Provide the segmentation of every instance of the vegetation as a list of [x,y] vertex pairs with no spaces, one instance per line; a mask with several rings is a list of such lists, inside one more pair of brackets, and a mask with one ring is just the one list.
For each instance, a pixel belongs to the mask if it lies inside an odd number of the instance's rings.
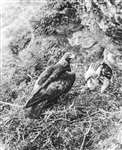
[[[122,28],[121,29],[122,19],[120,14],[121,10],[121,1],[103,0],[89,0],[89,2],[86,0],[52,0],[48,1],[38,2],[25,1],[15,4],[17,5],[12,4],[11,7],[13,10],[12,17],[8,15],[8,18],[4,18],[5,14],[2,14],[3,18],[2,34],[5,35],[4,40],[6,44],[2,43],[2,66],[1,89],[0,118],[0,131],[1,147],[6,150],[58,150],[108,150],[113,148],[119,150],[122,146],[122,138],[118,139],[115,135],[122,132],[121,125],[121,120],[122,78],[122,72],[116,68],[113,68],[113,78],[110,87],[106,90],[104,94],[101,94],[99,88],[94,91],[88,91],[82,92],[82,88],[85,82],[84,79],[84,73],[89,64],[94,61],[98,60],[101,56],[103,49],[108,49],[116,53],[117,51],[121,52],[122,38],[121,40]],[[67,50],[75,53],[77,57],[72,64],[72,68],[76,73],[76,80],[74,85],[68,94],[62,96],[55,105],[44,111],[40,119],[29,119],[27,116],[27,110],[23,110],[21,106],[25,104],[32,90],[34,83],[40,74],[48,65],[55,64],[63,55]],[[7,8],[8,13],[12,10]],[[7,103],[13,104],[8,106]]]

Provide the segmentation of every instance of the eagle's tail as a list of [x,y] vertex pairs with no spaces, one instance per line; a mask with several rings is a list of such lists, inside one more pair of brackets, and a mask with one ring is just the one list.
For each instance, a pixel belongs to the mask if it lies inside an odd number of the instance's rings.
[[28,108],[36,105],[42,101],[42,100],[43,99],[38,96],[33,96],[30,98],[29,99],[25,105],[24,108]]

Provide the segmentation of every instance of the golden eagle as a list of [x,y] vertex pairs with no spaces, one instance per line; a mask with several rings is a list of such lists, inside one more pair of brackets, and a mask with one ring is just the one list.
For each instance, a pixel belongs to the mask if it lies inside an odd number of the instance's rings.
[[36,81],[33,89],[31,98],[28,100],[25,106],[25,108],[33,107],[32,108],[32,109],[36,107],[39,103],[44,102],[42,101],[52,102],[58,98],[63,94],[67,93],[71,88],[75,80],[75,73],[71,72],[70,62],[75,56],[75,55],[68,52],[64,54],[64,55],[58,63],[54,65],[50,66],[43,72],[41,74]]

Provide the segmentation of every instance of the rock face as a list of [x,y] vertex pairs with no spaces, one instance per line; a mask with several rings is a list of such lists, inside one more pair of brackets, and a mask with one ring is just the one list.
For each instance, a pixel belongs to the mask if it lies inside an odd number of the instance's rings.
[[104,52],[104,61],[112,67],[116,67],[117,69],[122,70],[122,64],[121,55],[122,57],[121,51],[120,53],[117,49],[115,50],[116,49],[112,50],[112,48],[110,49],[105,49]]
[[20,35],[19,33],[17,34],[16,32],[16,35],[14,39],[13,38],[9,45],[9,47],[13,55],[19,55],[19,52],[25,49],[26,49],[30,42],[32,37],[31,32],[32,31],[28,31],[24,30],[26,31],[21,31]]
[[121,14],[122,10],[122,2],[120,1],[109,1],[103,0],[102,4],[99,0],[93,0],[93,11],[99,19],[98,20],[100,21],[98,21],[100,28],[104,31],[107,36],[111,37],[111,38],[114,44],[115,43],[119,45],[122,45],[122,16]]
[[95,43],[96,42],[93,36],[92,37],[92,33],[91,35],[88,31],[80,31],[73,33],[72,38],[68,38],[68,40],[71,45],[72,46],[76,46],[80,45],[82,48],[86,48],[87,49],[92,47]]

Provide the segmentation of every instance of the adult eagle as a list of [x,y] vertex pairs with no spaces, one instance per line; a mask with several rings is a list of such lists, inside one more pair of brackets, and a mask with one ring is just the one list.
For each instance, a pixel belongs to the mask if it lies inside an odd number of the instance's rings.
[[39,77],[35,83],[32,93],[32,95],[30,99],[27,102],[25,106],[25,108],[33,107],[31,108],[34,109],[40,103],[44,101],[48,101],[46,102],[49,103],[55,100],[61,96],[63,94],[67,93],[71,88],[75,80],[75,73],[71,72],[70,62],[75,56],[75,55],[68,52],[64,54],[64,55],[58,63],[54,65],[50,66],[43,72],[42,73]]

